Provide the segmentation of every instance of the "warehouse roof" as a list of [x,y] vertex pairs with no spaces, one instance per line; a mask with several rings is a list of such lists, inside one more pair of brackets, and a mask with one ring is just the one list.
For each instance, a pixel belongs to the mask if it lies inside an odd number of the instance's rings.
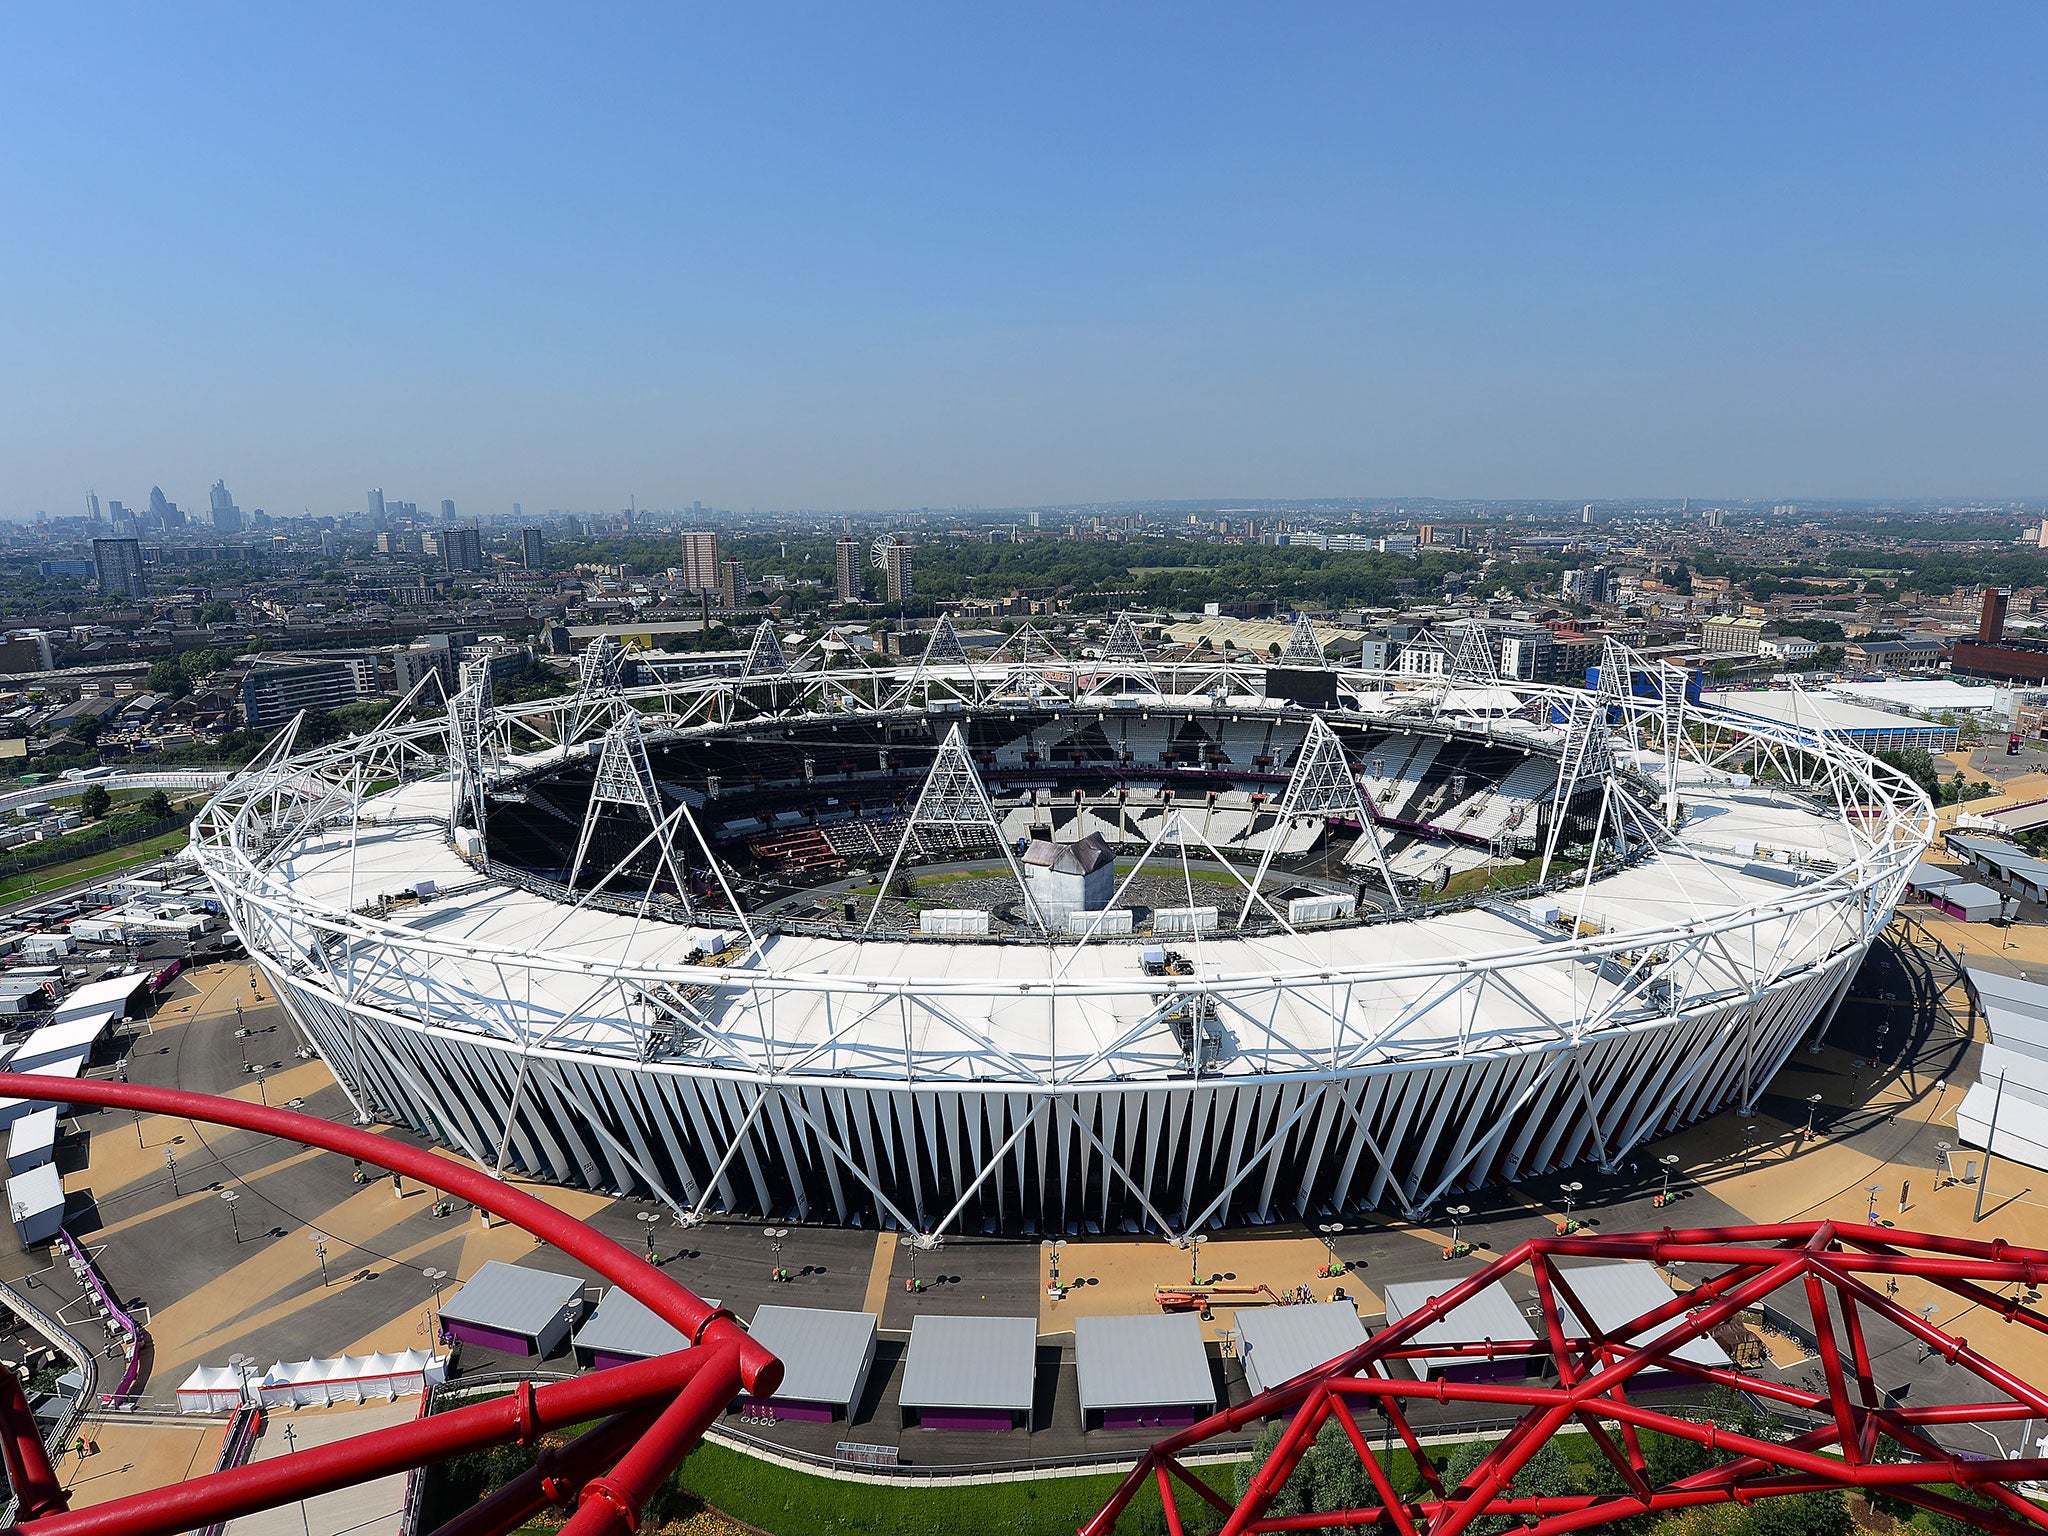
[[[1501,1344],[1529,1342],[1536,1337],[1525,1317],[1502,1283],[1495,1283],[1476,1293],[1446,1315],[1410,1336],[1409,1342],[1419,1344],[1475,1343],[1489,1340]],[[1448,1276],[1442,1281],[1405,1282],[1386,1286],[1384,1297],[1389,1324],[1397,1323],[1450,1289],[1459,1277]],[[1418,1375],[1470,1361],[1455,1355],[1411,1359]]]
[[585,1281],[578,1277],[489,1260],[440,1309],[445,1319],[531,1336],[545,1332],[564,1308],[580,1301]]
[[1036,1368],[1037,1326],[1035,1318],[920,1314],[914,1320],[899,1392],[899,1403],[906,1408],[982,1408],[1028,1412],[1032,1409]]
[[[647,1358],[689,1348],[691,1341],[623,1287],[615,1285],[606,1291],[589,1317],[577,1331],[572,1341],[575,1348],[611,1354]],[[720,1304],[715,1298],[706,1303],[715,1308]]]
[[756,1311],[749,1328],[754,1339],[784,1363],[784,1376],[774,1395],[807,1402],[852,1405],[870,1360],[877,1330],[877,1318],[871,1313],[763,1304]]
[[1253,1392],[1261,1392],[1342,1355],[1366,1340],[1367,1334],[1352,1303],[1348,1301],[1293,1306],[1263,1310],[1241,1310],[1235,1315],[1239,1341],[1238,1351]]
[[[1672,1301],[1674,1292],[1653,1265],[1639,1261],[1620,1261],[1559,1270],[1563,1280],[1590,1313],[1591,1325],[1608,1333]],[[1706,1366],[1724,1367],[1733,1364],[1729,1357],[1711,1338],[1693,1338],[1673,1351],[1674,1357]],[[1563,1303],[1566,1316],[1577,1320],[1576,1310]]]
[[57,1022],[109,1012],[115,1018],[125,1018],[135,995],[148,984],[151,972],[135,971],[117,975],[80,987],[57,1006],[52,1017]]
[[1075,1325],[1075,1353],[1082,1411],[1129,1407],[1214,1406],[1216,1393],[1198,1318],[1192,1313],[1077,1318]]

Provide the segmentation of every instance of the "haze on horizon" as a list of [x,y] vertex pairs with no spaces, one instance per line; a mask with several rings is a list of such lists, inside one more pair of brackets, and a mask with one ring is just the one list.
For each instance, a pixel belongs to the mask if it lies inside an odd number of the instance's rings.
[[1069,8],[995,17],[945,9],[229,8],[14,8],[0,22],[0,518],[79,511],[85,489],[138,502],[153,483],[190,502],[224,474],[243,506],[359,512],[366,487],[476,510],[644,505],[871,507],[1266,496],[2036,496],[2048,491],[2042,390],[2046,13],[2037,7],[1387,8]]

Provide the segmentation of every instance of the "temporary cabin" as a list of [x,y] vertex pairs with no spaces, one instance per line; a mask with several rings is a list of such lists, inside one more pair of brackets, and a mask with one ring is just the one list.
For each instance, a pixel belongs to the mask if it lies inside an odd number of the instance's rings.
[[505,1352],[547,1358],[563,1343],[581,1306],[584,1281],[577,1277],[490,1260],[441,1307],[441,1324],[447,1338]]
[[921,1314],[914,1319],[898,1395],[904,1422],[930,1429],[1001,1431],[1029,1426],[1036,1378],[1037,1322],[1032,1317]]

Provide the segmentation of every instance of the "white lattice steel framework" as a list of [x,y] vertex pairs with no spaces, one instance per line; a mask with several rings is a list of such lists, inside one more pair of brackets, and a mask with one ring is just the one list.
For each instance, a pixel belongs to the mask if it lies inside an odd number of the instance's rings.
[[[448,823],[482,776],[533,773],[593,755],[613,722],[580,697],[462,710],[299,753],[290,729],[211,801],[194,825],[193,848],[239,933],[365,1117],[388,1116],[430,1133],[481,1163],[610,1190],[648,1189],[684,1217],[723,1209],[893,1224],[910,1231],[1138,1226],[1178,1236],[1200,1227],[1366,1205],[1421,1212],[1454,1190],[1592,1159],[1610,1166],[1659,1131],[1751,1096],[1840,998],[1933,831],[1930,805],[1896,772],[1833,740],[1673,698],[1674,672],[1646,667],[1603,696],[1604,746],[1592,742],[1583,692],[1504,681],[1489,687],[1485,714],[1446,713],[1445,679],[1341,670],[1335,723],[1439,735],[1460,731],[1536,756],[1611,752],[1594,840],[1632,849],[1552,888],[1561,919],[1524,900],[1466,903],[1316,929],[1195,934],[1166,975],[1141,965],[1143,939],[943,940],[775,925],[729,910],[671,923],[457,854]],[[1013,711],[1265,712],[1304,740],[1300,707],[1265,699],[1259,666],[1147,661],[1157,691],[1132,697],[1130,667],[1110,669],[1061,656],[1035,635],[980,665],[664,677],[617,693],[655,743],[858,718],[931,727]],[[1186,859],[1194,816],[1174,811],[1147,852]],[[423,906],[405,894],[422,877],[439,887]]]

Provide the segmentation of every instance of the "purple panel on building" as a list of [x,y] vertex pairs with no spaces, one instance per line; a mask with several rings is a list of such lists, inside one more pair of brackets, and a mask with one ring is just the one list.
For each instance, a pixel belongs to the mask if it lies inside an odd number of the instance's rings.
[[531,1355],[534,1351],[533,1341],[529,1336],[488,1327],[480,1324],[443,1318],[443,1331],[450,1339],[504,1352]]
[[767,1405],[774,1413],[778,1419],[822,1423],[833,1423],[838,1417],[837,1408],[831,1404],[778,1397],[767,1399]]

